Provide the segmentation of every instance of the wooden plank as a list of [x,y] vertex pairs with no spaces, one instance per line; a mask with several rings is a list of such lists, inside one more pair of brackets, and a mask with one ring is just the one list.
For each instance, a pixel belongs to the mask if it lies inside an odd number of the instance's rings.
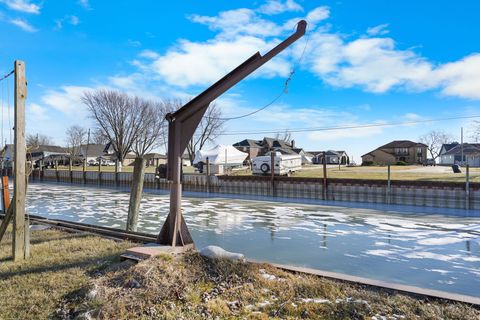
[[13,218],[14,210],[13,206],[10,206],[6,212],[6,213],[3,218],[2,223],[0,226],[0,243],[8,227],[8,225],[12,219]]
[[8,176],[3,176],[2,179],[2,191],[3,189],[2,198],[2,202],[3,210],[5,213],[10,206],[10,201],[9,184],[9,180]]
[[26,151],[25,128],[25,103],[27,92],[26,88],[25,67],[25,62],[16,60],[14,64],[15,76],[15,93],[14,146],[14,206],[13,229],[13,257],[14,261],[24,260],[27,256],[26,255],[25,230],[25,208],[26,186]]
[[[406,294],[422,296],[461,302],[470,304],[480,306],[480,298],[478,297],[442,291],[401,284],[393,283],[377,280],[333,272],[309,268],[271,263],[273,266],[284,270],[309,274],[331,279],[360,284],[388,289],[394,291],[402,292]],[[259,261],[249,260],[248,262],[263,263]]]

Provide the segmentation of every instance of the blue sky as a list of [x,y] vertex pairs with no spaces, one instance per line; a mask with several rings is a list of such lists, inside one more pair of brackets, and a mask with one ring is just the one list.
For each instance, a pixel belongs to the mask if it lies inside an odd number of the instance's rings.
[[[188,99],[205,88],[256,51],[265,52],[293,31],[296,21],[306,18],[309,23],[307,45],[303,59],[298,63],[299,56],[306,44],[306,38],[301,39],[292,47],[222,96],[217,102],[226,117],[244,114],[263,106],[277,96],[294,64],[298,64],[287,94],[270,107],[254,116],[227,122],[225,132],[345,126],[474,115],[480,114],[480,24],[476,15],[480,10],[480,3],[476,1],[299,1],[288,0],[276,1],[104,1],[0,0],[0,74],[8,72],[17,58],[26,61],[29,90],[27,109],[27,130],[32,133],[41,133],[52,137],[59,144],[64,143],[64,132],[69,125],[78,124],[88,127],[93,126],[79,98],[85,90],[107,87],[155,99],[170,98]],[[346,149],[358,163],[362,154],[393,139],[416,139],[430,130],[443,129],[458,137],[462,125],[469,131],[471,119],[429,123],[329,131],[293,132],[297,145],[309,150]],[[257,134],[222,135],[218,143],[231,143],[247,138],[262,138]]]

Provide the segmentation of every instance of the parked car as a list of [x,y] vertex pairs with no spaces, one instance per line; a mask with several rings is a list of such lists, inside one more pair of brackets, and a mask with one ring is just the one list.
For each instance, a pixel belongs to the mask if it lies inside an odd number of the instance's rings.
[[423,166],[435,166],[436,164],[435,160],[433,159],[427,159],[423,161]]
[[115,161],[109,160],[102,160],[102,166],[114,166],[116,165]]
[[88,160],[87,164],[90,166],[98,166],[99,162],[97,160],[91,159],[92,160]]

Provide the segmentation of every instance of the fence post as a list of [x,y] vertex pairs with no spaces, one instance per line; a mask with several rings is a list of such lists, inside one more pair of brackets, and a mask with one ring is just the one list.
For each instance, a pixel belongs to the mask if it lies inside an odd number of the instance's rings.
[[58,167],[58,160],[55,160],[54,163],[55,169],[56,181],[59,182],[59,178]]
[[84,159],[83,164],[83,183],[86,184],[87,182],[87,172],[86,174],[87,168],[87,164],[86,159]]
[[101,185],[101,164],[102,160],[100,157],[98,165],[98,185]]
[[470,179],[469,164],[467,164],[466,167],[466,175],[465,194],[465,207],[468,211],[470,208]]
[[391,166],[392,165],[388,164],[387,169],[387,183],[386,198],[386,202],[387,204],[391,204]]
[[69,161],[69,169],[70,183],[73,183],[73,179],[72,164],[72,158],[70,158]]
[[45,168],[45,163],[43,158],[42,157],[40,164],[40,181],[44,182]]
[[210,164],[209,157],[207,157],[206,160],[206,190],[208,194],[210,191]]
[[274,198],[276,196],[275,183],[275,153],[272,149],[271,154],[271,170],[270,168],[271,174],[271,193]]
[[115,186],[118,187],[119,182],[118,175],[119,163],[117,158],[115,161]]
[[326,152],[323,152],[323,200],[328,200],[327,185],[327,171],[326,156]]

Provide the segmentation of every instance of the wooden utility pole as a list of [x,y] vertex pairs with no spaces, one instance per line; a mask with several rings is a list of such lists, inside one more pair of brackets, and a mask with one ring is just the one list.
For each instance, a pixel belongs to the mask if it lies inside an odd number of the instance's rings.
[[16,60],[14,64],[15,83],[14,120],[14,195],[13,244],[13,256],[14,262],[28,258],[28,248],[29,244],[25,240],[29,237],[25,234],[29,231],[29,226],[25,224],[25,209],[26,187],[26,151],[25,128],[25,102],[27,93],[25,71],[25,62]]

